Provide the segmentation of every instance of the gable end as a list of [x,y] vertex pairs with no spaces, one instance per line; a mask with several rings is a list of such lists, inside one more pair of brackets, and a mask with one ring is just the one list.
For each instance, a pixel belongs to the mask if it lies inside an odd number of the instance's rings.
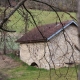
[[73,24],[78,27],[78,25],[73,21],[72,21],[66,25],[56,32],[54,33],[56,34],[51,35],[48,39],[47,37],[47,41],[48,41],[54,37],[54,36],[58,34],[65,29],[72,24]]

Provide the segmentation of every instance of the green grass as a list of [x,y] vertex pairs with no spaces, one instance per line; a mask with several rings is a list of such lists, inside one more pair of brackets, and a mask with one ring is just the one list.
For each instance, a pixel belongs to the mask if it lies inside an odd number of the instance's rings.
[[[55,21],[59,22],[59,18],[58,18],[55,12],[51,11],[47,11],[35,10],[29,10],[33,16],[35,21],[37,25],[43,25],[53,23],[57,22]],[[25,22],[21,15],[16,11],[13,15],[9,20],[8,25],[10,29],[11,26],[11,30],[12,28],[18,32],[23,32],[25,28]],[[59,17],[60,17],[61,21],[70,20],[72,20],[72,18],[70,17],[71,16],[63,12],[58,12]],[[35,25],[30,15],[28,13],[28,22],[26,22],[27,24],[28,29],[30,30],[35,27]],[[70,12],[71,15],[75,18],[76,18],[76,13]]]
[[70,69],[66,68],[56,69],[57,70],[52,69],[50,73],[50,70],[40,69],[35,68],[30,66],[24,65],[20,65],[19,67],[12,69],[7,70],[7,73],[9,77],[8,80],[38,80],[36,79],[41,80],[50,80],[50,78],[53,80],[67,80],[65,79],[72,80],[77,80],[77,76],[75,68],[68,68]]
[[65,67],[57,69],[45,70],[47,69],[40,69],[30,66],[23,62],[18,59],[14,59],[18,57],[14,57],[14,56],[15,55],[11,54],[9,55],[7,56],[9,56],[13,58],[13,59],[18,61],[20,64],[20,65],[14,68],[8,69],[2,69],[3,73],[6,73],[4,74],[8,75],[8,80],[77,80],[77,66],[75,67],[68,67],[70,68]]
[[[76,18],[76,13],[71,12],[67,12],[71,15],[66,14],[68,13],[61,12],[57,12],[57,14],[53,11],[47,11],[37,10],[33,10],[29,9],[29,10],[33,16],[35,21],[37,25],[43,25],[52,23],[59,22],[59,19],[57,15],[58,14],[62,22],[63,21],[68,20],[72,20],[71,16],[74,16],[72,17]],[[27,24],[28,30],[30,30],[35,27],[35,25],[30,15],[28,14],[28,20],[29,21],[25,22],[23,17],[16,11],[9,19],[7,22],[7,24],[8,22],[7,27],[12,30],[16,30],[18,32],[23,32],[25,28],[25,27]],[[4,8],[2,7],[0,7],[1,12],[0,13],[0,14],[4,12]],[[7,10],[7,14],[10,13],[11,10],[14,10],[12,8]],[[21,10],[25,12],[23,13],[26,13],[27,15],[27,12],[25,10]],[[19,10],[22,15],[22,12],[20,11],[21,7]],[[25,24],[26,22],[26,25]]]

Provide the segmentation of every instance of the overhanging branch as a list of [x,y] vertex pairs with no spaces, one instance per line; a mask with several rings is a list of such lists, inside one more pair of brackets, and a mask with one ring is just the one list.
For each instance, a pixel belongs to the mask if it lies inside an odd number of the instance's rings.
[[[20,6],[23,5],[26,0],[22,0],[14,7],[14,9],[0,22],[0,28],[1,30],[5,30],[5,29],[2,28],[4,23],[8,20]],[[7,31],[7,30],[6,30]],[[12,32],[12,31],[11,32]]]
[[15,32],[17,31],[13,31],[2,28],[0,28],[2,30],[8,32]]

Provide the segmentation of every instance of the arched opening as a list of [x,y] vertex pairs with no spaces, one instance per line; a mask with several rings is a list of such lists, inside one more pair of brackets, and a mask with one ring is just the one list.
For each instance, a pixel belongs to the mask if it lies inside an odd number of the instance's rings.
[[38,67],[38,66],[34,61],[33,64],[32,62],[30,66]]

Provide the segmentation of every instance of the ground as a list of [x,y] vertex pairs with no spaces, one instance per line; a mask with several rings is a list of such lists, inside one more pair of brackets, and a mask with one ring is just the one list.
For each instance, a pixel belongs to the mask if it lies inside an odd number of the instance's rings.
[[19,66],[20,64],[21,63],[17,62],[11,58],[5,55],[0,55],[0,80],[7,80],[8,75],[2,72],[4,71],[1,70],[13,68]]
[[11,68],[19,65],[18,62],[14,61],[13,59],[9,57],[4,55],[0,55],[0,69],[3,68]]
[[[4,55],[0,55],[0,80],[50,80],[50,78],[53,80],[67,80],[65,79],[70,80],[77,80],[77,76],[76,71],[77,73],[77,67],[76,66],[74,67],[70,67],[68,68],[66,67],[58,69],[55,70],[55,69],[48,70],[35,68],[36,67],[29,66],[23,62],[18,59],[17,60],[17,56],[15,59],[15,55],[14,57],[12,53],[11,55],[6,56]],[[12,58],[7,56],[11,56],[12,54]],[[51,73],[53,74],[50,74]]]

